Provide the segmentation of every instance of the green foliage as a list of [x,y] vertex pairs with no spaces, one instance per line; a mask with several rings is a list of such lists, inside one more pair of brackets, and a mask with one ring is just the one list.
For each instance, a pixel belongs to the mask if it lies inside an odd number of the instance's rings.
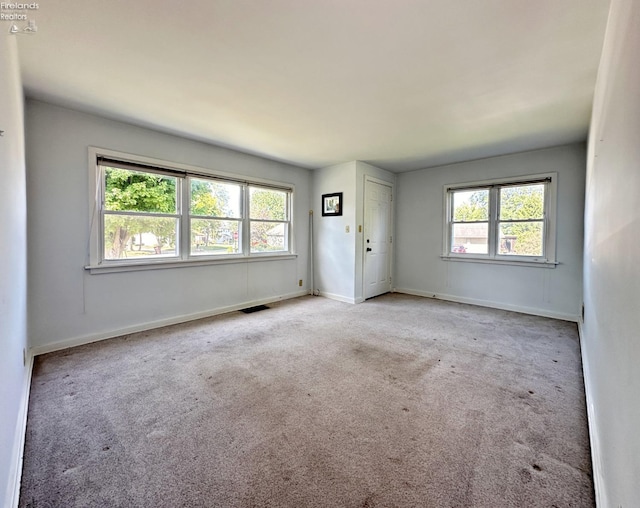
[[[498,251],[503,254],[530,255],[542,255],[542,223],[532,221],[544,218],[544,184],[538,184],[507,187],[502,187],[499,192],[500,208],[500,221],[508,221],[529,220],[533,222],[501,222],[499,234],[502,239]],[[453,215],[454,221],[464,222],[483,221],[488,221],[489,199],[489,192],[483,189],[475,191],[459,191],[454,194],[454,208]]]
[[[177,214],[178,204],[178,179],[174,177],[117,168],[105,167],[105,210],[111,212],[104,216],[105,242],[105,258],[118,259],[125,256],[153,255],[162,254],[162,249],[176,251],[176,218],[136,214]],[[189,180],[191,186],[189,207],[192,248],[204,253],[224,249],[237,249],[238,221],[223,218],[240,219],[239,201],[240,187],[234,184],[194,178]],[[252,240],[264,250],[271,250],[274,239],[273,228],[278,224],[264,221],[287,221],[287,192],[256,188],[252,188],[250,195],[251,218],[257,220],[252,226]],[[151,234],[156,240],[153,250],[143,249],[142,242],[148,242]],[[132,212],[132,215],[117,212]]]
[[[544,184],[520,186],[505,187],[500,190],[500,217],[501,221],[512,220],[543,219],[544,215]],[[500,247],[501,253],[538,256],[543,254],[542,224],[538,222],[519,222],[515,223],[503,222],[501,226],[501,237],[515,237],[511,250],[504,241]]]
[[273,222],[260,222],[260,220],[279,221],[284,221],[288,220],[287,209],[287,192],[256,188],[250,188],[250,197],[251,239],[251,249],[255,252],[274,250],[282,250],[283,246],[279,237],[274,233],[280,230],[283,235],[285,228]]
[[[471,192],[468,199],[464,199],[470,192],[461,192],[454,194],[454,220],[467,222],[476,221],[487,221],[489,213],[489,192],[485,189]],[[463,202],[458,205],[458,197],[462,198]]]
[[287,220],[287,192],[256,188],[250,188],[250,219],[274,220],[283,221]]
[[195,179],[191,181],[191,206],[190,211],[191,215],[208,216],[219,216],[223,215],[223,200],[218,192],[219,186],[212,182],[208,182]]
[[500,190],[500,220],[506,220],[533,219],[539,219],[543,218],[544,208],[544,185],[529,185],[523,186],[505,187]]
[[[230,215],[229,204],[229,193],[227,189],[227,184],[223,184],[216,182],[193,179],[191,181],[191,198],[190,215],[206,217],[222,217]],[[217,242],[224,225],[228,225],[228,221],[222,221],[215,219],[193,219],[191,222],[191,243],[197,250],[209,247],[213,242]]]
[[165,213],[176,213],[176,178],[115,168],[105,168],[105,206],[107,210],[118,211],[131,211]]
[[[105,168],[105,209],[112,211],[121,211],[175,214],[177,207],[176,178],[116,168]],[[161,253],[161,249],[166,246],[175,246],[176,228],[174,219],[167,218],[140,217],[124,215],[109,215],[105,219],[105,249],[108,258],[118,259],[126,255],[128,244],[133,234],[152,233],[157,238],[156,253]]]

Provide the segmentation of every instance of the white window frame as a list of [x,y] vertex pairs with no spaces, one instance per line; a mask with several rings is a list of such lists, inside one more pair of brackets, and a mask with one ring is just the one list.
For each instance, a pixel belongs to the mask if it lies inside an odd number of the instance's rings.
[[[276,225],[281,224],[285,224],[285,233],[286,242],[289,244],[291,229],[286,227],[287,222],[290,222],[292,210],[291,207],[291,196],[286,200],[285,207],[286,220],[270,219],[251,219],[251,212],[250,195],[251,189],[267,190],[278,190],[282,191],[284,189],[273,189],[259,184],[253,183],[248,185],[245,194],[247,206],[245,214],[246,216],[246,222],[248,231],[247,234],[249,242],[251,241],[251,223],[267,223]],[[257,252],[253,253],[253,256],[269,255],[269,251],[264,252]],[[250,249],[250,244],[248,248]]]
[[[557,199],[557,172],[546,173],[453,184],[443,186],[444,201],[444,218],[442,252],[441,259],[448,261],[453,261],[502,264],[524,266],[534,266],[552,268],[559,264],[557,260],[556,247]],[[498,249],[499,235],[498,231],[499,223],[499,188],[544,182],[545,186],[543,225],[544,223],[543,256],[525,256],[509,254],[500,254]],[[478,190],[489,189],[489,208],[488,233],[488,254],[451,252],[453,237],[453,196],[454,192]]]
[[[89,147],[88,153],[89,181],[89,204],[90,216],[89,263],[85,268],[92,273],[103,273],[231,263],[272,260],[293,259],[297,257],[294,240],[293,202],[295,194],[295,185],[287,183],[223,172],[100,148]],[[131,164],[130,169],[158,173],[177,177],[177,205],[178,229],[176,241],[177,255],[158,258],[151,257],[140,259],[104,259],[104,176],[99,162],[100,158],[111,159],[124,165]],[[239,185],[241,189],[240,252],[220,255],[191,255],[190,212],[190,178],[225,182]],[[250,223],[248,204],[249,191],[250,187],[257,187],[287,192],[287,221],[277,221],[286,223],[287,251],[251,252],[249,239]],[[145,212],[137,213],[133,215],[145,215]]]

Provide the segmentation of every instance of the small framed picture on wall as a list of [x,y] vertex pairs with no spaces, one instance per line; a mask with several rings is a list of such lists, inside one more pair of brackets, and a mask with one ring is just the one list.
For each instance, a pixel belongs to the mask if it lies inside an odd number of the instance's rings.
[[338,193],[326,194],[322,195],[322,216],[342,216],[342,204],[343,192]]

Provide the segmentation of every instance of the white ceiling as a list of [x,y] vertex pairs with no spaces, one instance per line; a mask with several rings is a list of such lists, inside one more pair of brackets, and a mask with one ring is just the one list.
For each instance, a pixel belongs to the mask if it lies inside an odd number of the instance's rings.
[[402,171],[585,140],[609,4],[608,0],[136,0],[42,0],[39,10],[28,13],[39,29],[35,35],[17,35],[24,85],[28,96],[310,168],[318,168],[345,161],[362,160],[392,171]]

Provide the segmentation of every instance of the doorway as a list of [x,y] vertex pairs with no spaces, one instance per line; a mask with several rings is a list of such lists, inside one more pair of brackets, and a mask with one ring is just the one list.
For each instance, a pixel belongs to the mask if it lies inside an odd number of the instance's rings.
[[368,299],[391,291],[391,268],[392,222],[391,218],[392,208],[392,187],[387,183],[366,178],[365,183],[364,200],[364,298]]

